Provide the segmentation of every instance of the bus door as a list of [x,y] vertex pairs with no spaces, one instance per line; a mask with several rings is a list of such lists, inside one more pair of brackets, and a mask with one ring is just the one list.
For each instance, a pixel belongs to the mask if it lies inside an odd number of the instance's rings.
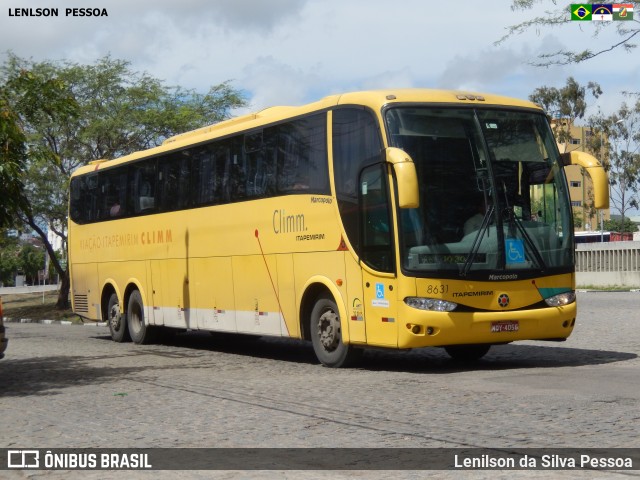
[[363,304],[367,341],[368,345],[397,346],[398,326],[396,293],[397,289],[397,279],[395,273],[394,249],[389,196],[389,191],[386,178],[386,165],[377,164],[366,168],[361,172],[359,186],[360,224],[359,244],[362,272],[364,299]]

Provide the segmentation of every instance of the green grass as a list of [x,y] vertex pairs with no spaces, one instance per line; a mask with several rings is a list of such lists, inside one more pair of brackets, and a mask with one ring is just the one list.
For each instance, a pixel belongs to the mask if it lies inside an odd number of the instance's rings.
[[3,311],[3,317],[14,319],[49,320],[62,320],[71,321],[75,323],[80,323],[82,319],[73,313],[71,309],[59,310],[55,307],[57,300],[58,294],[55,290],[50,292],[22,294],[20,295],[5,295],[1,296]]

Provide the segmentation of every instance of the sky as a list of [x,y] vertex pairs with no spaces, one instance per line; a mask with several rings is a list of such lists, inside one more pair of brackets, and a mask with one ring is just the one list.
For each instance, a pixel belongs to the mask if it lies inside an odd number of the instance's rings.
[[[424,0],[91,0],[3,0],[0,9],[0,63],[8,50],[23,58],[91,64],[106,55],[129,62],[134,70],[147,73],[171,85],[206,93],[210,87],[228,81],[245,95],[249,106],[231,113],[238,115],[277,105],[302,105],[332,94],[359,90],[416,87],[454,89],[527,98],[538,86],[563,87],[570,76],[585,86],[589,81],[599,82],[604,93],[597,99],[589,98],[586,115],[614,113],[626,99],[624,91],[640,92],[640,48],[630,54],[619,48],[578,65],[543,67],[533,66],[541,53],[588,48],[597,51],[620,41],[615,28],[624,22],[610,22],[595,35],[600,22],[570,22],[556,28],[532,29],[496,45],[510,26],[559,8],[550,0],[537,0],[529,11],[512,11],[511,0],[484,2],[466,0],[433,2]],[[15,16],[15,8],[58,8],[58,17]],[[66,8],[105,8],[108,16],[66,16]],[[636,22],[640,21],[640,3],[635,10]]]
[[[146,72],[170,84],[205,92],[211,87],[228,80],[248,98],[249,106],[235,115],[275,105],[301,105],[335,93],[367,89],[413,87],[459,89],[527,98],[537,86],[563,86],[570,75],[581,84],[596,80],[605,92],[597,101],[591,101],[587,114],[614,112],[623,100],[622,91],[640,91],[640,50],[630,54],[620,50],[603,55],[580,65],[544,68],[529,65],[540,53],[573,48],[606,46],[617,39],[612,24],[594,39],[595,22],[572,22],[560,28],[526,32],[495,46],[506,28],[556,7],[548,0],[536,4],[532,10],[513,12],[509,0],[486,2],[468,0],[437,2],[414,0],[94,0],[3,0],[0,10],[0,61],[7,51],[35,60],[62,60],[90,64],[105,55],[129,61],[134,70]],[[9,15],[14,8],[58,7],[59,17],[19,17]],[[65,9],[89,6],[107,10],[107,17],[65,17]]]

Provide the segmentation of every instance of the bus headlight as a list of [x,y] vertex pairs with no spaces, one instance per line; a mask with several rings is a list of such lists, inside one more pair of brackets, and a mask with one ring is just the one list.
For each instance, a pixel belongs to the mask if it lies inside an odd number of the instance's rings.
[[422,297],[407,297],[403,300],[407,305],[413,308],[424,310],[445,312],[449,312],[454,310],[459,304],[439,299],[426,298]]
[[574,302],[576,299],[576,295],[574,291],[570,291],[572,292],[567,292],[550,297],[544,300],[548,305],[554,307],[564,306]]

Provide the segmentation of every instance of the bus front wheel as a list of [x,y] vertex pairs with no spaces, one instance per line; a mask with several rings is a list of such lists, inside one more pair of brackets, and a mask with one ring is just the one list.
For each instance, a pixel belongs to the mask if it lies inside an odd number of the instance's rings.
[[112,339],[114,341],[119,343],[129,341],[130,337],[127,326],[126,316],[121,313],[118,299],[116,293],[112,293],[107,304],[107,319]]
[[128,330],[132,340],[137,344],[146,344],[151,342],[152,340],[153,327],[151,327],[145,323],[144,308],[140,291],[136,290],[131,293],[128,304],[127,313],[127,318]]
[[319,361],[324,365],[328,367],[345,367],[352,364],[361,356],[362,350],[343,343],[342,339],[341,324],[337,306],[332,298],[322,297],[317,300],[311,313],[310,325],[310,329],[314,351]]
[[490,349],[492,345],[484,344],[471,344],[467,345],[458,345],[444,346],[445,350],[450,357],[456,361],[467,362],[478,360],[484,356]]

